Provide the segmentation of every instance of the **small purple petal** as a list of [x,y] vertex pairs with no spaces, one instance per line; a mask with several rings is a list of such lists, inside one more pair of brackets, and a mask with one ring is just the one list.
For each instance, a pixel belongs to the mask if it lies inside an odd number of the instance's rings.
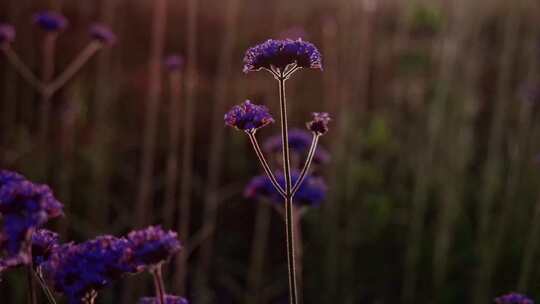
[[315,112],[311,115],[313,115],[313,120],[307,123],[307,129],[311,131],[316,133],[320,135],[323,135],[328,132],[328,123],[329,123],[331,119],[328,113],[324,112],[319,113]]
[[5,43],[9,43],[13,42],[16,36],[16,32],[14,27],[12,25],[6,24],[0,24],[0,45],[4,44]]
[[56,32],[64,30],[68,26],[68,22],[66,18],[62,15],[56,12],[50,11],[43,11],[35,14],[33,18],[34,23],[39,26],[42,30],[50,32]]
[[184,59],[179,55],[170,55],[165,59],[164,64],[169,71],[174,71],[181,70],[183,67],[184,63]]
[[94,24],[89,28],[89,33],[91,38],[106,45],[113,45],[116,41],[117,40],[116,36],[109,27],[103,24]]
[[[185,298],[177,296],[170,295],[166,295],[165,298],[165,304],[189,304],[189,303]],[[160,300],[155,297],[144,297],[139,300],[138,304],[158,304]]]

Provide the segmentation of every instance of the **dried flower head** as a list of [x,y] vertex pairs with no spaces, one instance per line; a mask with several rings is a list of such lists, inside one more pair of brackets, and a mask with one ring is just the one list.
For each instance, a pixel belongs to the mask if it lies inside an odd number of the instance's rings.
[[125,274],[135,272],[129,262],[131,253],[128,241],[124,238],[119,238],[112,236],[100,236],[95,239],[79,244],[69,244],[63,245],[54,250],[47,261],[41,264],[42,271],[47,281],[51,282],[54,289],[66,296],[69,304],[78,304],[83,303],[82,299],[95,292],[107,286],[112,282],[120,278]]
[[[327,187],[322,177],[307,175],[294,197],[294,204],[298,206],[319,206],[326,197]],[[283,197],[276,191],[271,182],[266,175],[261,175],[255,177],[249,182],[244,191],[244,196],[251,199],[260,199],[264,198],[269,200],[274,203],[283,204]],[[285,184],[285,178],[282,172],[276,172],[276,179],[283,188]],[[291,173],[291,177],[293,184],[299,179],[299,171],[294,169]]]
[[281,40],[276,40],[270,39],[265,42],[248,49],[244,58],[244,72],[246,73],[263,69],[270,70],[276,70],[283,73],[287,67],[294,64],[301,68],[307,68],[322,69],[322,62],[321,55],[317,48],[312,44],[301,39],[293,40],[289,39]]
[[328,123],[329,123],[331,119],[329,114],[325,112],[316,112],[312,113],[313,117],[312,121],[308,122],[307,125],[308,130],[309,130],[319,135],[323,135],[328,132]]
[[249,132],[253,132],[269,124],[274,122],[274,120],[266,107],[264,106],[253,104],[247,99],[243,104],[237,105],[232,108],[229,112],[225,114],[224,119],[227,126],[233,127],[239,130]]
[[14,41],[16,34],[15,28],[11,25],[7,24],[0,24],[0,45],[10,43]]
[[[187,304],[189,303],[185,298],[177,296],[170,295],[166,295],[165,298],[165,304]],[[144,297],[139,300],[138,304],[159,304],[159,300],[157,298],[153,297]]]
[[517,293],[511,293],[504,295],[494,299],[495,304],[534,304],[534,301],[527,297],[527,296]]
[[35,14],[33,18],[34,23],[39,26],[43,30],[49,32],[58,32],[64,30],[68,26],[68,22],[66,18],[62,15],[56,12],[50,11],[42,11]]
[[180,70],[182,69],[184,64],[184,60],[182,56],[174,54],[167,56],[164,61],[164,64],[166,68],[170,71],[175,71]]
[[[288,134],[289,147],[291,152],[296,154],[303,155],[308,152],[311,145],[312,138],[312,134],[306,131],[298,129],[291,129]],[[269,137],[264,143],[263,147],[266,152],[273,153],[277,154],[282,152],[282,138],[280,134]],[[313,162],[317,164],[322,164],[326,163],[330,160],[330,156],[328,151],[323,148],[319,146],[315,152]]]
[[117,38],[116,36],[109,27],[103,24],[94,24],[90,27],[89,31],[90,37],[94,40],[99,42],[105,45],[112,45],[116,42]]
[[163,230],[160,226],[151,226],[150,227],[140,230],[130,232],[127,237],[132,253],[132,264],[139,272],[150,267],[166,261],[169,259],[181,249],[181,245],[176,232]]
[[56,233],[46,229],[39,229],[32,234],[32,256],[33,264],[35,267],[39,266],[49,258],[55,248],[59,247],[59,235]]

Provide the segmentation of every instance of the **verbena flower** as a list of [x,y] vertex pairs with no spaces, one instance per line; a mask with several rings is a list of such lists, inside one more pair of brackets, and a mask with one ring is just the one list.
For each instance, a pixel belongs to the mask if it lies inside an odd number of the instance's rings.
[[244,58],[244,72],[246,73],[263,69],[268,70],[277,69],[282,72],[291,64],[295,64],[299,67],[306,68],[322,69],[322,60],[321,55],[317,48],[311,43],[300,39],[294,40],[289,39],[281,40],[276,40],[270,39],[265,42],[248,49]]
[[55,290],[65,295],[69,304],[77,304],[82,303],[82,299],[92,292],[97,291],[107,286],[112,282],[120,278],[125,274],[134,272],[133,268],[129,262],[131,257],[131,252],[128,241],[124,238],[119,238],[112,236],[101,236],[92,240],[78,244],[70,244],[62,245],[53,251],[48,260],[41,265],[44,276],[52,285]]
[[[307,153],[311,145],[312,135],[308,132],[303,130],[297,129],[291,129],[288,134],[288,139],[290,151],[301,155]],[[263,146],[264,150],[270,153],[282,153],[282,138],[280,134],[269,137],[266,141]],[[329,153],[323,148],[319,146],[315,152],[313,160],[314,163],[319,164],[327,163],[330,159]]]
[[323,135],[328,132],[328,123],[329,123],[331,119],[328,113],[324,112],[314,112],[313,114],[312,112],[313,118],[313,120],[307,123],[307,128],[311,131],[316,133],[320,135]]
[[8,24],[0,24],[0,46],[5,43],[10,43],[14,41],[16,34],[16,32],[13,26]]
[[17,266],[21,264],[29,264],[31,260],[30,254],[31,238],[33,232],[49,220],[58,216],[62,215],[62,204],[57,201],[49,187],[44,185],[35,184],[26,180],[20,175],[16,173],[3,170],[0,174],[0,212],[2,219],[2,224],[0,227],[0,256],[2,268]]
[[237,105],[232,108],[229,112],[225,114],[224,119],[227,126],[233,127],[239,130],[251,132],[255,131],[269,124],[275,122],[273,118],[266,107],[264,106],[253,104],[247,99],[243,104]]
[[[177,296],[170,295],[166,295],[165,298],[165,304],[187,304],[189,303],[185,298]],[[144,297],[139,300],[138,304],[158,304],[159,300],[155,297]]]
[[90,27],[89,31],[90,37],[94,40],[106,45],[113,45],[116,41],[116,36],[109,27],[103,24],[94,24]]
[[[307,175],[294,197],[293,203],[298,206],[319,206],[326,197],[327,187],[322,177],[318,177]],[[253,199],[259,199],[263,198],[268,199],[274,203],[283,204],[283,199],[273,186],[271,182],[266,175],[261,175],[255,177],[249,182],[244,191],[245,197]],[[285,176],[280,172],[276,173],[276,178],[279,184],[283,187],[285,186]],[[295,170],[290,172],[293,185],[299,179],[299,171]]]
[[527,296],[517,293],[511,293],[504,295],[494,299],[495,304],[534,304],[534,301],[527,297]]
[[39,266],[49,258],[55,248],[59,247],[59,235],[56,233],[46,229],[39,229],[32,234],[32,256],[33,264],[35,267]]
[[179,55],[173,54],[174,55],[170,55],[165,58],[164,63],[165,67],[170,71],[172,71],[179,70],[183,68],[184,62],[183,58]]
[[140,271],[152,266],[168,260],[182,248],[176,232],[163,230],[160,226],[151,226],[145,229],[130,232],[127,237],[132,254],[131,262],[136,269]]
[[56,12],[50,11],[43,11],[35,14],[33,19],[35,24],[39,26],[42,30],[50,32],[56,32],[64,30],[67,27],[68,23],[67,19],[62,15]]

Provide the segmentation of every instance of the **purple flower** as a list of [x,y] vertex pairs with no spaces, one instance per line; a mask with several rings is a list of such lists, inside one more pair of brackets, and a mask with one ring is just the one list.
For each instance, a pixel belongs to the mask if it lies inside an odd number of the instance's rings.
[[229,112],[225,114],[224,119],[227,126],[233,127],[239,130],[249,132],[253,132],[269,124],[274,122],[274,120],[266,107],[264,106],[253,104],[247,99],[243,104],[237,105],[232,108]]
[[[298,206],[319,206],[326,197],[327,187],[322,177],[319,177],[307,175],[294,197],[293,203]],[[244,191],[245,197],[252,199],[258,199],[265,198],[275,203],[283,204],[283,197],[276,191],[271,182],[266,175],[261,175],[255,177],[249,182]],[[283,188],[285,184],[285,177],[281,172],[276,173],[276,179]],[[293,186],[299,177],[299,171],[293,170],[291,175]]]
[[311,131],[316,133],[320,135],[323,135],[328,132],[328,123],[329,123],[331,119],[328,113],[324,112],[319,112],[321,113],[314,112],[313,114],[312,112],[313,118],[313,120],[307,123],[307,128]]
[[[308,132],[303,130],[297,129],[292,129],[289,131],[288,138],[290,151],[302,155],[307,153],[311,145],[312,135]],[[281,153],[282,149],[282,140],[281,135],[275,135],[268,138],[265,142],[263,146],[264,150],[270,153]],[[323,148],[319,146],[316,151],[313,160],[314,163],[319,164],[327,163],[330,159],[329,153]]]
[[[166,295],[165,298],[165,304],[187,304],[189,303],[185,298],[177,296],[170,295]],[[138,304],[158,304],[159,302],[158,298],[152,297],[144,297],[139,300]]]
[[181,245],[176,232],[163,230],[160,226],[151,226],[150,227],[140,230],[130,232],[127,237],[132,254],[131,263],[132,261],[134,267],[139,271],[143,270],[149,267],[166,261],[181,249]]
[[59,247],[59,236],[57,233],[50,231],[46,229],[39,229],[32,234],[32,253],[33,265],[37,267],[47,260],[50,256],[55,248]]
[[92,240],[79,244],[68,244],[60,246],[54,250],[47,261],[41,264],[42,271],[47,281],[51,283],[53,287],[56,291],[64,294],[67,298],[69,304],[81,304],[84,297],[107,286],[112,282],[120,278],[125,274],[135,272],[129,262],[131,256],[131,252],[128,241],[124,238],[119,238],[112,236],[101,236]]
[[8,24],[0,24],[0,45],[1,45],[5,43],[10,43],[14,41],[16,34],[16,32],[13,26]]
[[307,68],[322,69],[322,62],[321,55],[318,50],[313,44],[300,39],[294,40],[289,39],[281,40],[276,40],[270,39],[265,42],[248,49],[244,58],[244,72],[246,73],[263,69],[269,70],[276,69],[280,72],[285,71],[286,67],[292,64],[296,64],[299,68]]
[[106,45],[113,45],[116,41],[116,36],[111,30],[108,26],[101,24],[94,24],[90,27],[89,31],[90,37],[94,40]]
[[165,67],[170,71],[175,71],[180,70],[183,68],[184,62],[183,58],[179,55],[174,54],[172,55],[167,56],[164,62]]
[[530,299],[524,295],[517,293],[511,293],[504,295],[494,299],[495,304],[534,304],[534,301]]
[[0,257],[5,268],[30,263],[30,247],[32,233],[39,227],[46,223],[50,219],[62,215],[62,204],[56,200],[48,186],[36,184],[23,179],[19,174],[3,170],[0,174],[0,213],[3,219],[0,229]]
[[56,12],[50,11],[43,11],[35,14],[33,20],[35,24],[39,26],[43,30],[49,32],[57,32],[63,30],[67,27],[68,23],[67,19],[62,15]]

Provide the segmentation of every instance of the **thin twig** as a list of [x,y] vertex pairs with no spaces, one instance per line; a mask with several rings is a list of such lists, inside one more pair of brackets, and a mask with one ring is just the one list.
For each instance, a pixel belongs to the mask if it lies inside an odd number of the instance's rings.
[[0,48],[5,55],[8,61],[27,83],[31,85],[35,89],[39,92],[42,92],[43,88],[43,84],[35,75],[30,69],[21,59],[15,51],[7,44]]
[[315,154],[315,153],[320,135],[316,133],[313,133],[312,143],[311,144],[306,161],[298,178],[295,184],[292,189],[292,193],[293,197],[296,192],[297,192],[301,185],[304,179],[308,172]]
[[284,197],[286,196],[285,190],[282,187],[278,182],[267,161],[261,149],[256,137],[255,132],[246,132],[249,138],[257,156],[266,174],[270,180],[273,185],[279,193],[281,195]]

